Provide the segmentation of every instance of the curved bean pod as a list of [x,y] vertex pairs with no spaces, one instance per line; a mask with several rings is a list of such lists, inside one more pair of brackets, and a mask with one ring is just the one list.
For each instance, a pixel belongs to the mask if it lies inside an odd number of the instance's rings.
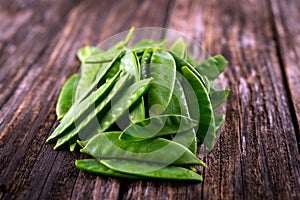
[[[182,69],[183,76],[188,80],[196,95],[198,100],[199,112],[200,110],[199,127],[197,132],[197,136],[201,143],[204,143],[210,150],[213,148],[215,139],[215,123],[213,111],[209,97],[209,96],[204,86],[197,76],[187,67],[185,65]],[[190,109],[188,110],[192,110],[194,105],[189,103]]]
[[166,135],[174,134],[185,131],[189,130],[198,125],[198,122],[190,118],[185,116],[172,114],[167,114],[169,115],[164,115],[154,116],[143,120],[132,124],[130,125],[121,133],[120,138],[121,139],[136,141],[139,141],[156,137]]
[[[125,54],[121,59],[120,67],[123,71],[125,73],[129,73],[133,78],[134,82],[139,82],[140,78],[139,73],[139,65],[138,61],[134,52],[128,49]],[[132,110],[131,108],[129,115],[129,119],[133,122],[139,121],[144,119],[145,117],[145,111],[144,102],[142,98]]]
[[196,65],[195,68],[201,75],[205,75],[206,76],[211,80],[213,80],[217,78],[224,70],[228,63],[223,56],[219,55],[215,55],[215,56],[209,58],[199,65]]
[[88,108],[95,104],[96,100],[103,98],[104,94],[112,88],[113,84],[116,80],[119,75],[120,71],[118,74],[116,74],[114,78],[110,79],[107,83],[104,84],[84,100],[76,106],[73,106],[68,112],[63,119],[59,125],[50,136],[46,141],[46,142],[50,142],[51,141],[59,136],[66,130],[88,110]]
[[177,39],[172,45],[170,49],[172,51],[176,52],[179,56],[183,58],[185,57],[187,48],[183,38],[181,37]]
[[109,63],[104,63],[99,70],[94,81],[93,82],[80,96],[81,97],[77,99],[78,104],[79,103],[83,100],[89,95],[91,94],[91,93],[97,86],[100,82],[105,76],[109,70],[113,67],[115,63],[125,51],[123,50],[122,50],[115,54],[113,60]]
[[[74,138],[78,133],[80,138],[85,139],[91,137],[84,129],[88,129],[89,132],[91,128],[93,129],[97,128],[99,125],[97,114],[101,112],[108,104],[116,94],[118,94],[125,85],[131,75],[128,74],[121,78],[120,78],[114,86],[110,93],[106,96],[106,98],[102,100],[100,104],[95,107],[92,111],[86,114],[82,120],[78,120],[78,122],[76,122],[76,127],[72,130],[64,135],[60,138],[58,140],[54,148],[55,150],[73,138]],[[117,77],[119,73],[115,76]]]
[[89,140],[83,149],[82,148],[80,152],[88,154],[96,158],[101,159],[112,159],[110,158],[127,159],[145,161],[157,163],[168,164],[174,164],[178,165],[183,164],[198,164],[204,166],[206,165],[201,161],[191,152],[185,147],[175,142],[161,138],[151,139],[137,142],[128,140],[118,140],[121,132],[115,131],[117,132],[112,132],[100,133]]
[[71,107],[73,103],[73,95],[74,95],[78,80],[78,76],[76,73],[69,78],[67,80],[64,84],[61,90],[56,106],[56,110],[57,120],[59,120],[63,118]]
[[171,100],[174,88],[176,76],[176,64],[174,59],[166,50],[156,49],[153,53],[151,58],[150,71],[150,77],[155,78],[149,89],[147,99],[148,97],[148,101],[149,115],[151,116],[158,115],[165,111],[169,104]]
[[111,159],[109,160],[100,160],[100,164],[101,163],[106,166],[115,171],[122,173],[144,177],[151,178],[159,179],[182,180],[186,180],[203,181],[203,180],[202,176],[188,169],[176,166],[167,166],[163,167],[159,165],[151,163],[133,161],[129,160]]
[[121,178],[140,179],[141,179],[141,177],[125,173],[121,173],[113,170],[100,163],[98,160],[94,159],[84,159],[80,160],[76,160],[75,163],[76,167],[81,170],[96,174],[101,175],[117,177]]
[[[186,97],[184,91],[184,89],[178,78],[176,78],[174,92],[172,99],[170,103],[169,108],[166,112],[175,113],[179,113],[188,117],[190,117],[190,113]],[[177,142],[188,148],[194,153],[196,154],[197,148],[197,147],[196,131],[198,127],[198,123],[197,126],[190,130],[177,134],[173,139],[173,141]],[[199,110],[197,109],[192,109],[197,112]],[[173,105],[173,107],[171,110],[171,105]],[[191,88],[185,88],[188,89],[193,89]],[[186,80],[181,80],[184,81]]]
[[211,91],[210,96],[211,101],[213,109],[214,108],[215,108],[219,106],[225,102],[227,98],[230,91],[229,89],[224,89],[226,90],[219,90]]
[[117,97],[112,101],[112,105],[110,110],[103,116],[99,123],[99,131],[105,132],[113,123],[115,123],[118,118],[133,104],[147,91],[153,79],[149,77],[149,79],[142,80],[133,84],[127,88],[126,89],[121,95]]

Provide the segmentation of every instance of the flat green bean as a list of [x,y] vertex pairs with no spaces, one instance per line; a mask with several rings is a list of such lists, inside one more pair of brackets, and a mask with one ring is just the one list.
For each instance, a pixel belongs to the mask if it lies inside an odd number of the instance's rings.
[[91,93],[97,86],[105,76],[118,60],[121,56],[123,53],[124,55],[125,50],[121,50],[117,53],[116,53],[113,59],[110,63],[104,63],[99,70],[95,80],[93,82],[85,91],[85,92],[80,95],[80,98],[77,99],[78,104],[79,103],[89,95],[91,94]]
[[[197,136],[199,140],[205,144],[210,150],[212,149],[214,145],[215,135],[215,122],[214,118],[213,111],[209,97],[209,96],[204,86],[200,80],[188,67],[184,66],[183,68],[182,66],[182,72],[184,76],[189,82],[195,93],[197,97],[198,101],[197,105],[199,106],[200,115],[199,122],[199,127],[197,132]],[[194,104],[189,103],[190,108],[189,110],[193,109]]]
[[[190,117],[190,112],[188,106],[187,100],[184,91],[184,89],[178,78],[176,78],[174,91],[172,99],[166,112],[172,113],[176,113]],[[196,129],[197,131],[198,125],[197,123],[197,127],[195,127],[191,130],[186,131],[181,133],[178,133],[173,139],[173,141],[177,142],[188,148],[194,153],[196,154],[197,148]],[[199,110],[197,109],[192,109],[197,112]],[[190,90],[193,88],[185,88]],[[196,95],[194,98],[196,99]],[[173,107],[172,109],[169,107]],[[183,79],[182,82],[184,81]],[[194,97],[189,97],[192,98]]]
[[158,41],[146,40],[142,40],[138,42],[131,47],[131,48],[136,54],[141,53],[143,53],[146,49],[150,48],[155,49],[153,48],[158,48],[165,49],[166,43],[166,41],[164,40]]
[[109,62],[113,60],[120,50],[124,49],[128,44],[134,32],[135,28],[133,27],[132,27],[126,37],[125,40],[119,42],[106,51],[101,51],[91,54],[85,61],[85,63],[102,63]]
[[171,55],[167,51],[159,49],[156,49],[153,53],[151,59],[150,72],[150,76],[154,78],[154,80],[149,89],[147,99],[148,97],[148,101],[149,115],[151,116],[160,114],[165,111],[169,104],[171,100],[174,88],[176,76],[176,66],[175,61]]
[[149,69],[150,71],[149,66],[150,66],[149,64],[151,61],[151,57],[153,52],[151,48],[147,48],[144,52],[141,59],[140,70],[140,79],[144,79],[149,78],[149,73],[150,75]]
[[61,90],[57,103],[56,108],[57,120],[61,120],[66,114],[71,107],[73,103],[74,95],[78,80],[78,76],[76,73],[69,78],[67,80],[64,84]]
[[206,87],[206,83],[201,74],[197,71],[193,65],[183,58],[180,57],[176,52],[169,50],[167,51],[172,55],[175,60],[176,64],[176,68],[178,72],[182,73],[182,67],[184,66],[186,67],[195,74],[205,87]]
[[75,101],[79,99],[80,99],[81,95],[85,93],[85,90],[89,88],[93,83],[96,77],[98,71],[101,65],[99,64],[90,64],[82,63],[80,70],[80,76],[76,89],[75,97]]
[[219,90],[211,91],[210,96],[211,101],[213,109],[214,108],[215,108],[219,106],[225,102],[227,98],[230,91],[229,89],[224,89],[226,90]]
[[117,177],[121,178],[140,179],[142,178],[139,176],[132,175],[127,173],[121,173],[113,170],[100,163],[98,160],[94,159],[84,159],[82,160],[76,160],[75,164],[77,168],[81,169],[81,170],[96,174],[100,175]]
[[211,80],[213,80],[221,74],[224,70],[228,63],[223,56],[219,55],[217,55],[209,58],[199,65],[198,65],[195,67],[197,71],[201,74],[206,76]]
[[49,142],[56,138],[62,134],[77,120],[92,106],[96,104],[94,103],[99,99],[103,98],[104,95],[112,88],[114,83],[119,75],[120,74],[116,74],[114,78],[111,79],[94,92],[84,100],[76,106],[73,106],[68,112],[63,119],[59,125],[50,136],[46,141]]
[[[138,82],[140,81],[139,70],[139,63],[134,52],[130,50],[127,50],[124,56],[122,57],[120,67],[123,71],[125,73],[129,73],[133,78],[134,82]],[[134,108],[130,110],[129,117],[129,119],[133,122],[139,121],[144,119],[145,117],[145,112],[144,101],[142,98],[134,107]]]
[[[55,150],[65,145],[69,146],[70,151],[74,151],[78,146],[82,148],[80,152],[93,157],[93,159],[76,160],[75,164],[77,168],[94,174],[133,179],[160,179],[179,180],[202,181],[202,176],[198,174],[195,165],[205,167],[205,163],[197,157],[197,144],[201,144],[200,153],[212,150],[215,142],[216,134],[225,121],[225,114],[217,114],[217,107],[224,103],[228,97],[229,89],[221,90],[215,89],[216,78],[223,72],[227,62],[222,56],[218,55],[207,59],[201,63],[194,59],[192,55],[188,50],[193,50],[191,43],[186,43],[182,37],[175,40],[169,49],[166,41],[143,40],[136,42],[139,35],[131,40],[135,28],[131,28],[125,39],[110,46],[106,46],[113,41],[109,39],[102,44],[103,48],[90,46],[85,46],[77,51],[77,57],[81,64],[80,72],[70,77],[62,88],[56,106],[57,117],[60,123],[46,141],[50,142],[56,140]],[[198,51],[197,59],[201,60],[200,56]]]
[[100,160],[100,164],[101,163],[106,166],[115,171],[128,174],[137,175],[142,177],[153,178],[163,179],[178,180],[188,180],[201,181],[203,180],[202,176],[188,169],[176,166],[166,166],[164,167],[156,164],[144,162],[131,161],[127,160],[112,159],[108,160]]
[[148,79],[142,80],[131,85],[127,88],[125,90],[121,95],[116,97],[115,100],[112,101],[112,105],[110,110],[103,116],[99,123],[99,130],[103,131],[103,132],[107,130],[112,124],[116,122],[125,111],[141,97],[143,96],[143,95],[148,89],[152,81],[152,77]]
[[187,48],[183,38],[181,37],[177,39],[172,45],[170,49],[172,51],[176,52],[180,57],[184,58],[186,53],[186,48]]
[[204,166],[206,165],[201,161],[191,152],[185,147],[175,142],[165,139],[161,138],[157,138],[140,141],[120,140],[119,139],[121,132],[116,131],[114,132],[110,132],[100,133],[90,139],[83,149],[82,148],[80,152],[88,154],[96,158],[101,159],[109,159],[113,158],[122,159],[127,159],[145,161],[157,163],[168,164],[172,163],[177,165],[188,164],[198,164]]
[[[87,138],[91,137],[84,128],[88,127],[88,131],[92,131],[89,129],[94,128],[94,129],[98,128],[99,124],[97,116],[108,104],[117,93],[119,93],[126,84],[130,76],[131,75],[127,74],[126,75],[119,79],[110,92],[103,100],[100,104],[95,106],[96,107],[83,118],[85,119],[80,120],[76,123],[76,127],[71,131],[59,138],[54,148],[55,150],[57,149],[67,142],[73,138],[74,138],[78,133],[80,138]],[[115,75],[117,78],[119,73]],[[90,124],[92,124],[92,128],[91,126]]]
[[103,51],[98,48],[90,46],[86,46],[82,48],[80,48],[77,52],[77,57],[80,61],[84,63],[91,55],[100,54],[98,53],[103,53]]
[[170,114],[168,115],[163,115],[153,116],[149,118],[147,118],[141,121],[134,123],[130,125],[124,130],[120,136],[120,139],[130,140],[134,141],[138,141],[152,138],[160,136],[174,134],[192,129],[193,127],[197,126],[198,122],[188,117],[180,115]]

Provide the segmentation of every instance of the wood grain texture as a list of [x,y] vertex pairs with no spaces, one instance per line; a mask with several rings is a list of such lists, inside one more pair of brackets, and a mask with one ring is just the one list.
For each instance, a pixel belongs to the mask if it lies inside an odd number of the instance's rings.
[[[250,1],[228,0],[195,1],[191,0],[161,1],[129,1],[125,0],[115,1],[72,0],[60,1],[51,0],[35,1],[8,1],[0,0],[0,161],[0,199],[234,199],[300,199],[300,160],[296,136],[299,132],[299,95],[297,91],[300,76],[299,55],[299,14],[300,2],[295,0],[283,2],[278,0]],[[66,150],[53,152],[53,144],[46,144],[45,140],[57,125],[55,113],[55,104],[61,87],[67,77],[78,71],[79,64],[75,56],[77,49],[88,44],[96,45],[100,41],[121,31],[128,29],[132,26],[141,27],[151,26],[168,27],[187,34],[202,44],[209,54],[223,54],[229,61],[229,65],[225,72],[224,80],[231,90],[227,105],[226,121],[214,151],[204,158],[208,167],[197,171],[204,176],[204,183],[168,181],[130,180],[97,176],[77,170],[74,164],[75,159],[84,158],[78,151],[71,153]]]
[[298,1],[289,0],[285,2],[277,1],[270,1],[271,14],[273,21],[273,27],[275,34],[275,39],[277,42],[278,56],[281,60],[282,69],[286,79],[287,88],[288,93],[291,97],[292,116],[294,119],[294,125],[298,142],[300,148],[300,97],[299,89],[300,85],[300,77],[299,79],[300,69],[299,65],[300,59],[300,26],[299,22],[300,18],[299,9],[300,11],[300,6]]
[[[203,46],[212,54],[221,53],[230,61],[229,67],[225,73],[231,92],[227,104],[227,114],[225,126],[215,151],[207,157],[207,166],[202,191],[204,199],[230,199],[235,198],[239,199],[290,198],[298,198],[300,185],[299,178],[299,155],[289,103],[289,97],[285,87],[284,78],[281,69],[281,64],[277,52],[276,42],[272,25],[272,14],[265,12],[269,10],[269,3],[265,1],[250,1],[244,2],[234,0],[223,3],[219,1],[204,1],[200,4],[193,1],[178,1],[175,12],[182,12],[172,18],[171,27],[184,31],[191,32],[192,36],[202,42]],[[189,5],[189,9],[181,9],[185,5]],[[191,28],[190,23],[198,25]]]

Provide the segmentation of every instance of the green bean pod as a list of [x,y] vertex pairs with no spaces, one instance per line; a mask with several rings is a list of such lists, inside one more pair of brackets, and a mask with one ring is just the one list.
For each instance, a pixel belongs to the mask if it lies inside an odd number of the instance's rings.
[[67,80],[64,84],[61,90],[56,106],[56,110],[57,120],[61,120],[64,117],[71,107],[73,103],[75,91],[77,85],[78,79],[79,79],[77,74],[75,74],[68,78]]
[[156,164],[144,162],[133,161],[129,160],[111,159],[109,160],[100,160],[100,164],[101,163],[106,166],[115,171],[132,175],[143,177],[158,179],[182,180],[188,180],[201,181],[203,180],[202,176],[188,169],[182,167],[174,166],[161,166]]
[[174,134],[192,129],[193,127],[197,126],[198,122],[188,117],[181,115],[171,114],[167,114],[169,115],[160,115],[151,117],[138,122],[134,123],[130,125],[121,133],[120,138],[121,139],[136,141],[139,141],[156,137],[167,135]]
[[[95,107],[92,111],[86,114],[83,119],[79,120],[77,121],[79,122],[75,122],[76,126],[74,129],[64,135],[60,138],[58,140],[54,148],[55,150],[57,149],[67,142],[73,138],[74,138],[78,133],[80,138],[85,139],[91,137],[87,132],[87,131],[83,129],[88,128],[88,132],[92,128],[97,129],[95,128],[99,128],[99,124],[97,116],[108,104],[116,94],[120,92],[123,87],[124,87],[130,76],[131,75],[127,74],[124,77],[120,78],[111,91],[101,103]],[[117,78],[119,73],[115,75]],[[90,126],[92,127],[88,127],[87,127],[88,126]]]
[[153,53],[151,59],[150,72],[150,76],[154,78],[154,80],[149,89],[147,99],[148,97],[148,107],[150,116],[158,115],[165,111],[169,104],[171,100],[174,89],[175,82],[176,78],[176,66],[174,58],[166,50],[156,49]]
[[[210,150],[213,148],[215,139],[215,123],[213,111],[209,97],[209,96],[205,88],[205,87],[200,80],[188,67],[184,66],[183,68],[182,66],[182,72],[184,76],[189,82],[195,93],[197,97],[198,101],[197,105],[199,106],[200,118],[198,119],[199,121],[199,127],[197,132],[197,136],[201,143],[204,143]],[[189,103],[189,110],[192,111],[195,104],[193,104]],[[187,89],[186,93],[190,92]]]
[[[140,81],[139,70],[139,65],[138,61],[134,52],[130,50],[127,50],[125,54],[121,59],[121,61],[120,68],[123,69],[124,73],[129,73],[133,78],[134,82],[138,82]],[[130,111],[129,116],[130,120],[133,122],[139,121],[144,119],[145,117],[145,111],[144,102],[142,98]]]
[[99,131],[105,132],[110,126],[117,121],[125,111],[129,109],[130,106],[136,102],[139,98],[143,96],[143,95],[148,89],[153,79],[149,77],[149,79],[142,80],[133,84],[127,88],[126,89],[123,93],[116,97],[112,102],[111,109],[105,114],[103,116],[99,122]]
[[68,112],[63,119],[59,125],[50,136],[46,141],[49,142],[56,138],[62,134],[77,120],[78,120],[93,104],[94,106],[96,101],[103,98],[107,91],[108,91],[112,88],[113,84],[117,79],[119,75],[119,74],[120,73],[116,74],[114,78],[110,79],[107,83],[104,84],[84,100],[76,106],[73,106]]
[[120,132],[117,131],[113,132],[100,133],[89,140],[83,149],[82,148],[80,152],[88,154],[98,159],[113,159],[111,158],[137,160],[165,164],[169,165],[170,164],[182,165],[189,164],[198,164],[204,166],[206,165],[201,161],[191,152],[185,147],[175,142],[165,139],[161,138],[157,138],[140,141],[123,140],[119,140]]
[[139,176],[133,175],[126,173],[121,173],[113,170],[100,163],[98,160],[94,159],[83,159],[81,160],[77,160],[76,159],[75,164],[78,169],[99,175],[109,176],[121,178],[140,179],[142,178]]

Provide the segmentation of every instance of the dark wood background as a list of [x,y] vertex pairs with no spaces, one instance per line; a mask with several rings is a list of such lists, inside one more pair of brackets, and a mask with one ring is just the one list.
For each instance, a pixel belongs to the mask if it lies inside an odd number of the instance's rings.
[[[0,194],[0,199],[234,199],[300,199],[299,125],[300,117],[300,0],[204,0],[200,1],[186,0],[119,1],[73,0],[0,0]],[[78,153],[71,153],[67,151],[53,151],[53,144],[46,144],[45,139],[56,126],[55,107],[60,88],[68,76],[78,71],[79,63],[76,59],[75,54],[78,48],[88,44],[96,45],[100,41],[121,31],[128,30],[131,26],[142,27],[151,26],[171,28],[187,34],[200,42],[210,54],[223,54],[230,62],[225,74],[231,92],[228,100],[226,121],[221,135],[213,152],[205,158],[208,167],[201,172],[205,178],[203,183],[168,181],[147,181],[129,180],[97,176],[82,172],[75,168],[74,160],[83,157]]]

